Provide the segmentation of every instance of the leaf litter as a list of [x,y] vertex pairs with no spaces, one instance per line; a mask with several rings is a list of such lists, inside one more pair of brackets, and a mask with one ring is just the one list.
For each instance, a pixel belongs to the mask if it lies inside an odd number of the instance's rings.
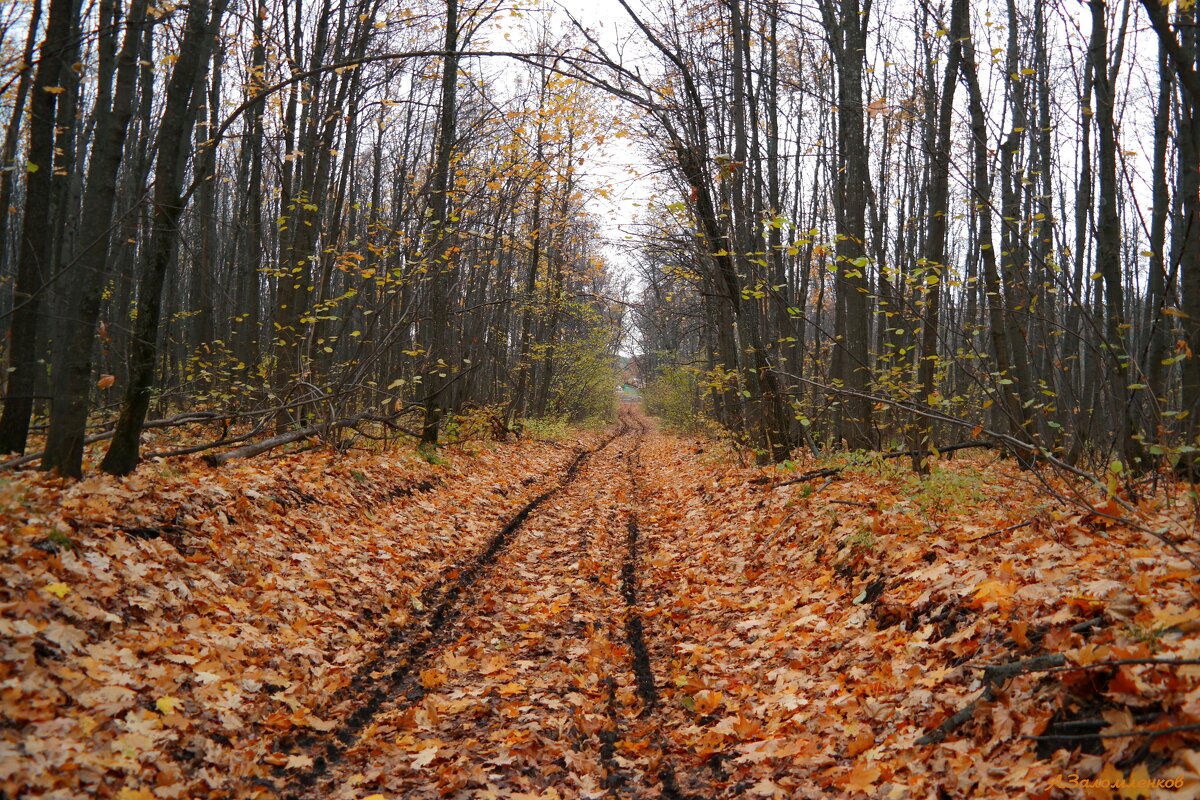
[[[192,460],[146,465],[131,477],[66,483],[36,472],[0,480],[0,791],[12,797],[462,797],[1194,797],[1200,795],[1200,618],[1194,568],[1151,536],[1047,499],[1012,465],[984,456],[941,461],[923,482],[877,464],[849,468],[821,483],[783,485],[770,470],[736,466],[719,444],[661,434],[627,410],[616,433],[584,435],[569,448],[528,441],[457,449],[439,466],[404,450],[350,455],[314,451],[211,468]],[[1192,520],[1192,511],[1159,499],[1139,507],[1147,528]]]

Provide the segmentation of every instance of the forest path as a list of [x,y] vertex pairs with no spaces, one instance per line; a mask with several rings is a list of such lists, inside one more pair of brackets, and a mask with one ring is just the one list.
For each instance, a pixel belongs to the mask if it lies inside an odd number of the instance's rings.
[[[1191,674],[1174,671],[1196,659],[1195,573],[1183,559],[1166,557],[1143,535],[1035,497],[1028,476],[991,456],[942,462],[933,476],[916,479],[894,460],[849,467],[821,482],[743,463],[722,442],[656,432],[637,407],[623,403],[616,427],[550,442],[528,439],[447,449],[437,461],[402,448],[343,453],[317,449],[212,468],[198,461],[176,472],[144,470],[132,479],[67,483],[41,473],[22,474],[9,496],[11,523],[0,528],[0,660],[0,797],[338,799],[467,798],[1003,797],[1047,795],[1080,765],[1079,730],[1098,731],[1114,713],[1152,740],[1158,751],[1115,737],[1093,740],[1111,766],[1132,753],[1151,772],[1189,744],[1182,736],[1196,691]],[[1130,658],[1128,668],[1074,682],[1041,671],[1047,660]],[[979,715],[980,678],[993,665],[1022,673]],[[1137,636],[1151,626],[1179,628],[1151,645]],[[957,718],[943,745],[924,744],[925,737]],[[1169,764],[1155,778],[1194,774],[1189,764]],[[1151,721],[1144,696],[1171,709]]]
[[434,612],[429,641],[410,652],[392,692],[383,700],[364,695],[358,725],[334,733],[330,740],[316,745],[314,767],[290,780],[282,795],[357,798],[376,792],[386,796],[439,797],[460,791],[540,794],[549,789],[567,796],[636,798],[680,796],[655,718],[658,693],[638,602],[638,472],[643,469],[639,455],[649,423],[632,404],[623,403],[617,431],[578,458],[559,486],[538,497],[511,522],[464,575]]

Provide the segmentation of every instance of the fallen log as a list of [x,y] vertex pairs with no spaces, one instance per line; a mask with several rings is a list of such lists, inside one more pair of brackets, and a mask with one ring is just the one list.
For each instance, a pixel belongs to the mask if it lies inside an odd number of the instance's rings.
[[233,460],[252,457],[284,445],[314,436],[319,436],[337,428],[345,427],[358,421],[358,417],[351,420],[341,420],[330,423],[329,422],[292,431],[252,443],[221,453],[203,456],[203,460],[210,466],[219,467]]

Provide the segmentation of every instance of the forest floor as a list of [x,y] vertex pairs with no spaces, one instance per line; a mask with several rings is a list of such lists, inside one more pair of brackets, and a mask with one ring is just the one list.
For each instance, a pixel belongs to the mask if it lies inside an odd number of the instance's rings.
[[617,426],[561,442],[480,443],[450,448],[433,465],[409,450],[339,454],[321,449],[207,467],[198,459],[147,463],[129,478],[94,477],[73,484],[31,471],[0,479],[0,797],[261,798],[1050,797],[1200,797],[1200,617],[1195,568],[1178,550],[1196,552],[1194,517],[1183,491],[1140,502],[1139,521],[1174,544],[1054,498],[1036,477],[991,454],[939,460],[932,476],[918,480],[898,461],[869,461],[804,481],[785,471],[739,465],[723,444],[662,434],[633,404],[623,403]]

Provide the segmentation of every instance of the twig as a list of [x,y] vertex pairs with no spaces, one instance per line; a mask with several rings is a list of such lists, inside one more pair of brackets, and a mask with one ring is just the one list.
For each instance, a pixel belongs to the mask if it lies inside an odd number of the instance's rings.
[[986,684],[983,690],[973,701],[945,720],[935,729],[916,740],[916,744],[921,745],[937,744],[945,740],[948,735],[973,717],[976,709],[980,703],[987,703],[996,699],[996,688],[1001,685],[1009,678],[1019,674],[1048,666],[1055,666],[1065,662],[1065,657],[1060,654],[1052,654],[1010,663],[983,667],[984,679]]
[[1102,626],[1105,621],[1105,617],[1101,615],[1086,620],[1071,627],[1071,631],[1075,633],[1083,633],[1093,628]]
[[[755,546],[751,552],[751,556],[761,560],[762,556],[763,548],[781,532],[792,518],[802,507],[798,505],[792,509],[772,532],[765,537]],[[824,483],[807,497],[811,497],[829,486],[834,481],[831,475]]]
[[[934,730],[918,739],[916,744],[923,745],[940,743],[952,732],[972,717],[979,703],[993,701],[996,696],[995,689],[1007,680],[1018,675],[1037,672],[1047,673],[1099,669],[1125,665],[1148,665],[1179,666],[1200,664],[1200,659],[1128,658],[1100,661],[1085,665],[1067,665],[1065,654],[1055,653],[1004,664],[983,666],[985,688],[971,703],[945,720]],[[1081,632],[1094,626],[1096,620],[1092,619],[1072,627],[1072,631]],[[1024,737],[1031,739],[1085,739],[1089,736],[1062,736]],[[1162,735],[1161,732],[1145,731],[1135,731],[1118,736]],[[1200,725],[1182,726],[1181,730],[1200,729]],[[1103,738],[1117,738],[1115,734]],[[1165,728],[1163,732],[1175,732]]]
[[844,468],[825,468],[804,473],[796,478],[791,479],[773,484],[769,488],[773,489],[805,482],[818,478],[825,477],[833,477],[841,473]]
[[[1200,556],[1184,550],[1180,545],[1165,536],[1165,530],[1157,531],[1139,523],[1134,518],[1138,510],[1131,504],[1119,496],[1113,498],[1130,516],[1125,517],[1099,512],[1080,497],[1075,500],[1069,500],[1052,487],[1040,471],[1034,469],[1034,475],[1051,494],[1063,502],[1086,508],[1089,512],[1106,519],[1110,519],[1157,539],[1200,571]],[[949,425],[977,430],[980,426],[917,404],[867,392],[829,386],[813,379],[780,370],[781,375],[795,379],[801,383],[840,395],[860,398],[898,408],[926,419],[942,422]],[[1064,473],[1070,474],[1096,485],[1104,485],[1100,477],[1070,464],[1044,448],[1001,432],[985,428],[981,431],[990,438],[997,447],[1005,447],[1016,455],[1016,451],[1025,452],[1031,459],[1044,461]]]
[[966,540],[967,543],[972,543],[982,541],[992,537],[1027,527],[1033,524],[1037,521],[1037,517],[1032,517],[1023,521],[979,536],[975,538]]
[[823,484],[811,493],[810,497],[813,496],[822,491],[833,483],[833,476],[829,476]]
[[1086,670],[1095,670],[1128,665],[1144,665],[1177,666],[1200,665],[1200,659],[1195,658],[1185,659],[1151,658],[1124,658],[1099,661],[1084,665],[1069,665],[1065,664],[1046,668],[1025,670],[1029,672],[1068,672]]
[[248,440],[259,434],[266,426],[269,418],[264,418],[249,432],[236,436],[223,438],[215,441],[172,450],[152,452],[144,454],[144,458],[169,458],[192,454]]
[[999,685],[1011,678],[1025,673],[1052,671],[1066,664],[1066,657],[1061,653],[1043,655],[1008,663],[983,666],[985,680],[994,685]]
[[945,740],[947,736],[973,717],[976,709],[979,704],[993,701],[996,697],[994,684],[989,683],[975,699],[953,715],[947,718],[936,728],[916,740],[916,745],[923,745],[938,744]]
[[1140,729],[1123,732],[1080,734],[1043,735],[1039,736],[1022,736],[1023,739],[1039,741],[1050,740],[1072,740],[1111,739],[1137,737],[1149,737],[1154,738],[1165,735],[1193,731],[1200,731],[1200,723],[1193,723],[1159,729]]
[[[973,717],[976,709],[980,703],[987,703],[996,699],[996,688],[1012,677],[1029,672],[1052,670],[1063,665],[1066,660],[1064,654],[1056,653],[1004,664],[991,665],[983,667],[985,686],[981,693],[972,701],[953,715],[944,720],[938,727],[916,740],[917,745],[937,744],[945,740],[948,735]],[[1094,620],[1088,620],[1085,624],[1091,626]]]

